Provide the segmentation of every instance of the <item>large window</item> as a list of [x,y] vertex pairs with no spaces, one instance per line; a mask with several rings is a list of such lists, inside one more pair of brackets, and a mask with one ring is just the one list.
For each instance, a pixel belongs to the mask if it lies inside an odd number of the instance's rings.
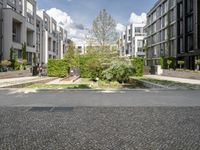
[[183,16],[183,5],[184,4],[180,3],[178,5],[178,18],[182,18]]
[[28,0],[27,3],[27,13],[31,14],[32,16],[34,14],[33,5],[34,4],[31,4]]
[[193,0],[188,0],[186,1],[187,5],[186,3],[187,13],[189,13],[193,11]]
[[191,16],[187,18],[187,32],[192,32],[193,30],[193,16]]
[[193,35],[191,35],[187,37],[187,50],[189,51],[193,51]]

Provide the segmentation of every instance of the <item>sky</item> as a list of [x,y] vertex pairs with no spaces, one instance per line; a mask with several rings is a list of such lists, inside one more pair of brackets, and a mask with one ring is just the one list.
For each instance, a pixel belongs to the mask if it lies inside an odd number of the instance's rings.
[[[145,21],[144,18],[146,18],[145,13],[146,13],[152,8],[154,4],[157,0],[37,0],[37,2],[38,12],[45,11],[52,17],[56,19],[58,23],[68,30],[69,34],[69,37],[78,41],[79,41],[83,40],[86,33],[85,29],[87,28],[91,28],[92,22],[102,9],[106,9],[109,14],[113,17],[117,24],[117,29],[120,33],[124,30],[124,26],[132,22]],[[79,39],[74,39],[77,38]]]

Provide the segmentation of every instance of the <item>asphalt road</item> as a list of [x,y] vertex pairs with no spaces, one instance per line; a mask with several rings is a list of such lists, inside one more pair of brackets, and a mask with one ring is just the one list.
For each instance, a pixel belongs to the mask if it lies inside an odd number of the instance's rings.
[[12,89],[14,90],[0,90],[0,106],[16,107],[44,106],[56,106],[75,107],[86,106],[91,107],[95,106],[96,107],[113,107],[120,106],[124,107],[129,106],[127,107],[136,106],[184,106],[200,106],[200,90],[167,90],[169,91],[161,90],[138,90],[116,91],[103,91],[81,90],[55,90],[43,91]]
[[45,91],[23,90],[0,90],[0,150],[80,150],[170,150],[200,150],[200,91],[161,91],[153,90],[149,91],[145,90],[133,91],[87,91],[69,90]]

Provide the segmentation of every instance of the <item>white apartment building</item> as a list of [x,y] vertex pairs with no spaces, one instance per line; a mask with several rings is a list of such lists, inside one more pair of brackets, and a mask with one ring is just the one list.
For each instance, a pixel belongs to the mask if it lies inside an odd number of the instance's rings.
[[1,29],[1,59],[9,59],[10,49],[13,48],[14,52],[18,59],[22,59],[22,44],[26,43],[27,45],[27,60],[29,64],[32,64],[33,54],[37,52],[35,47],[36,43],[36,1],[34,0],[0,0],[0,9],[1,15],[0,13],[1,21],[0,23]]
[[120,56],[123,57],[128,57],[132,56],[137,57],[144,57],[145,55],[144,49],[143,48],[143,44],[145,36],[144,28],[145,24],[143,23],[139,24],[131,24],[127,26],[126,25],[126,30],[124,31],[120,37],[119,43],[118,43],[120,51]]
[[42,16],[38,16],[36,13],[36,0],[0,0],[0,60],[9,59],[10,55],[10,49],[13,48],[15,56],[19,59],[22,59],[22,44],[26,43],[27,58],[28,64],[33,65],[33,59],[35,55],[37,59],[37,63],[47,63],[49,59],[62,59],[63,57],[64,50],[66,46],[67,42],[67,31],[57,26],[57,22],[49,16],[44,12]]

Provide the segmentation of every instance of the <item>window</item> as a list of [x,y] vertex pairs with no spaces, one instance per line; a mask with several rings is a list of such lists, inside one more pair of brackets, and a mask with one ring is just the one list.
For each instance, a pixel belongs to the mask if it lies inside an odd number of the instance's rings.
[[186,7],[187,10],[187,13],[189,13],[193,11],[193,0],[187,0],[186,3],[187,3],[186,5],[187,9]]
[[180,38],[179,41],[179,49],[180,53],[184,53],[183,46],[183,38]]
[[193,17],[191,16],[187,18],[187,32],[192,32],[193,30]]
[[187,37],[187,50],[189,51],[193,51],[193,35],[191,35]]
[[56,29],[56,25],[57,24],[53,23],[53,27],[52,28],[54,29],[52,29],[55,33]]
[[32,16],[34,14],[33,11],[34,13],[33,8],[33,4],[31,4],[28,0],[27,3],[27,13],[31,14]]
[[156,10],[153,14],[153,21],[157,20],[156,19]]
[[137,41],[138,47],[142,48],[143,46],[143,41],[141,40],[139,40]]
[[178,18],[182,18],[183,16],[183,5],[184,4],[180,3],[178,5]]
[[168,36],[168,32],[166,28],[164,31],[164,40],[167,40]]

